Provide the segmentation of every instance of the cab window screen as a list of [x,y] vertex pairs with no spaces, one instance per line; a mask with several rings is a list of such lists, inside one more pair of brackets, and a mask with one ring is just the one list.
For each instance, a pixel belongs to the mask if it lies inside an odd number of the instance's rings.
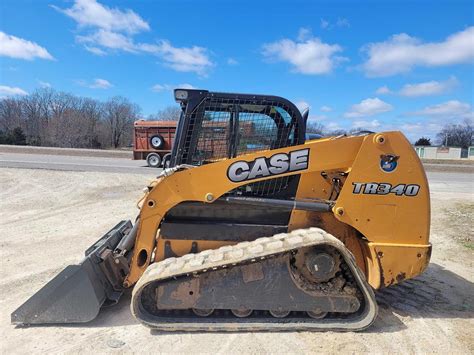
[[205,110],[200,130],[198,130],[197,145],[193,155],[193,162],[199,162],[216,160],[228,157],[228,143],[230,139],[231,131],[230,121],[231,119],[231,113],[229,112]]
[[253,152],[279,148],[297,144],[295,132],[295,121],[287,108],[276,102],[213,97],[204,99],[189,115],[189,123],[185,133],[184,147],[179,153],[178,160],[189,164],[200,165]]
[[256,151],[271,149],[273,142],[277,139],[278,129],[273,119],[264,113],[252,112],[239,112],[238,119],[237,144],[237,155],[239,155]]

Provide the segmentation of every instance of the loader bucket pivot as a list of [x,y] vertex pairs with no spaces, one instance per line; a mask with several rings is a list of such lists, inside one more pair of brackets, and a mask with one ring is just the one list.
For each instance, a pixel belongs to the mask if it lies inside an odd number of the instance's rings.
[[110,263],[114,261],[111,256],[113,251],[124,237],[133,229],[130,221],[122,221],[113,228],[89,248],[85,252],[85,257],[79,265],[69,265],[22,305],[11,314],[11,323],[16,324],[42,324],[81,323],[91,321],[96,317],[104,303],[116,303],[124,291],[121,284],[123,280],[115,279],[110,275]]

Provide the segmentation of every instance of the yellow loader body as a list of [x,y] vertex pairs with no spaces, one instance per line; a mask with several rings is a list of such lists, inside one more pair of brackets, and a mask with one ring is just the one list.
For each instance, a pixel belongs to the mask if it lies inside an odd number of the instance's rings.
[[[164,259],[165,242],[160,236],[159,226],[162,219],[171,208],[183,201],[196,201],[211,203],[237,186],[245,184],[249,181],[231,182],[226,175],[229,167],[234,162],[244,160],[251,162],[260,157],[268,158],[281,152],[286,153],[303,148],[309,149],[309,163],[307,169],[294,172],[302,175],[295,199],[316,200],[329,200],[331,187],[330,178],[342,172],[346,173],[338,200],[329,215],[310,211],[292,210],[289,230],[312,227],[319,227],[340,238],[356,257],[357,263],[365,273],[373,289],[391,285],[420,274],[426,267],[429,261],[431,250],[429,242],[430,220],[430,201],[428,184],[421,162],[407,139],[399,132],[386,132],[368,136],[332,138],[310,141],[301,146],[288,147],[277,150],[259,152],[178,172],[168,177],[155,180],[149,185],[149,191],[141,201],[140,225],[130,272],[125,282],[130,286],[136,283],[150,262],[158,262]],[[188,240],[174,240],[169,244],[178,257],[189,253],[193,243]],[[381,169],[381,156],[388,154],[399,156],[395,171],[387,172]],[[198,245],[199,250],[214,249],[229,243],[213,241],[205,241]],[[367,184],[377,184],[377,191],[367,190]],[[356,184],[364,184],[359,191],[355,190]],[[406,186],[411,187],[407,195]],[[154,260],[150,259],[154,252]],[[266,180],[262,178],[253,181]],[[287,173],[280,176],[292,175]]]

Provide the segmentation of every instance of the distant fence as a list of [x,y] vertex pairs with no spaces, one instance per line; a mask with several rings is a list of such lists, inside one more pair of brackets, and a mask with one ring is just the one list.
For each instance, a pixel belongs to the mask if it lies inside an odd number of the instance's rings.
[[[425,159],[460,159],[466,157],[466,159],[468,154],[461,154],[463,153],[462,148],[454,147],[443,147],[421,146],[416,146],[415,149],[419,157]],[[469,149],[469,154],[473,154],[474,152]],[[474,159],[474,154],[473,157],[469,159]],[[474,147],[469,147],[473,149]]]

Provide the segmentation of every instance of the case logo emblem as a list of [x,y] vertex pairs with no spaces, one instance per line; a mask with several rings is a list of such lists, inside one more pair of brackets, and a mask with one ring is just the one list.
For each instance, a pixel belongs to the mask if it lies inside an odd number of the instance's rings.
[[277,153],[269,158],[263,157],[259,157],[252,161],[245,161],[243,160],[232,163],[227,170],[227,178],[233,182],[239,182],[256,179],[269,176],[282,174],[295,171],[304,170],[308,168],[309,160],[309,149],[302,149],[286,153]]

